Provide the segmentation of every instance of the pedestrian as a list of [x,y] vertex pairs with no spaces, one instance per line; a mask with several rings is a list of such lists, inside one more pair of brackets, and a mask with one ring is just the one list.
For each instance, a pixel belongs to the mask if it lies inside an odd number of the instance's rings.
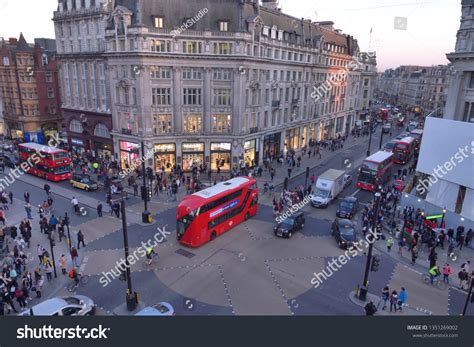
[[392,237],[389,237],[386,242],[387,250],[390,254],[391,249],[393,245],[394,241]]
[[52,280],[52,272],[53,270],[50,261],[48,260],[45,265],[44,267],[44,271],[45,271],[48,282]]
[[403,287],[402,286],[399,296],[398,304],[398,308],[401,312],[403,307],[405,304],[406,306],[407,296],[406,289]]
[[399,246],[398,254],[401,256],[403,256],[403,249],[406,245],[406,240],[407,239],[404,238],[400,239],[400,240],[398,244]]
[[449,284],[449,277],[453,272],[453,270],[449,263],[446,263],[443,267],[442,271],[443,275],[443,282]]
[[288,168],[288,178],[291,178],[292,169],[290,168]]
[[70,252],[73,263],[76,268],[78,265],[78,250],[74,247],[72,247]]
[[389,287],[387,286],[385,286],[382,291],[382,299],[384,303],[382,309],[383,310],[385,310],[386,306],[390,296]]
[[39,243],[37,246],[37,254],[40,262],[40,266],[43,262],[43,248]]
[[13,195],[12,191],[9,191],[8,195],[10,202],[10,204],[13,204]]
[[79,230],[77,236],[77,248],[79,251],[80,247],[81,242],[84,248],[86,246],[84,242],[84,236],[81,230]]
[[398,300],[398,294],[396,290],[392,291],[392,292],[390,296],[390,312],[396,312],[399,298]]
[[32,210],[31,207],[30,203],[27,201],[24,206],[25,210],[27,214],[27,219],[31,220],[33,219],[31,213]]
[[67,260],[65,254],[62,254],[60,257],[59,261],[60,263],[60,267],[63,275],[64,275],[68,272],[66,270],[67,268]]
[[97,207],[97,211],[98,217],[102,217],[103,215],[103,206],[101,202],[99,200]]
[[30,195],[28,191],[25,191],[24,196],[25,203],[29,203],[30,197]]
[[411,251],[411,257],[412,265],[415,265],[419,254],[418,250],[419,249],[415,246],[414,245]]
[[438,255],[436,251],[435,253],[435,249],[434,246],[431,250],[430,254],[428,258],[429,262],[430,260],[430,265],[429,267],[431,268],[435,266],[437,261]]
[[365,308],[366,314],[368,316],[372,316],[377,312],[377,308],[376,307],[372,301],[368,302],[364,308]]

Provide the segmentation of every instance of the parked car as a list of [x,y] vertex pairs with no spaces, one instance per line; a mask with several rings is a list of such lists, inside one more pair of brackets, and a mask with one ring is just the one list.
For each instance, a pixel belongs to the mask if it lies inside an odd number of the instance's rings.
[[340,248],[347,249],[353,247],[355,241],[357,241],[356,230],[351,220],[347,219],[340,218],[336,218],[332,225],[332,234],[335,238]]
[[418,128],[419,125],[418,122],[413,122],[413,121],[409,123],[406,129],[406,131],[410,132]]
[[357,198],[349,196],[349,197],[344,198],[339,205],[336,215],[341,218],[346,218],[350,219],[354,216],[357,211],[359,207],[359,203]]
[[172,316],[176,315],[176,313],[172,305],[166,302],[161,302],[151,306],[147,307],[141,310],[134,315],[136,316]]
[[404,138],[409,136],[410,135],[409,132],[403,132],[397,136],[396,139],[396,140],[400,140]]
[[383,150],[388,152],[392,152],[394,147],[396,143],[396,141],[392,140],[388,142],[384,145],[384,146]]
[[299,211],[299,212],[293,214],[285,219],[280,223],[274,226],[274,234],[279,237],[286,238],[291,238],[294,233],[304,228],[305,222],[305,218],[303,212]]
[[26,316],[31,315],[31,311],[34,316],[83,316],[95,314],[96,306],[91,298],[81,295],[75,295],[71,296],[50,298],[32,307],[31,310],[26,310],[19,314],[21,316]]
[[81,175],[75,174],[70,181],[71,185],[75,188],[78,188],[83,190],[90,191],[97,190],[99,187],[97,183],[98,182],[93,181],[88,175]]
[[404,189],[406,184],[405,183],[403,180],[398,179],[393,182],[393,185],[397,191],[402,192]]

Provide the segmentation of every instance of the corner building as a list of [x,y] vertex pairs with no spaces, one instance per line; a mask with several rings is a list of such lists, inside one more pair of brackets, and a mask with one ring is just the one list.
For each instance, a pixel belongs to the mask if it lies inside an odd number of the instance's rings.
[[113,124],[113,135],[116,158],[123,167],[141,156],[140,145],[144,140],[145,152],[154,151],[154,157],[147,161],[147,167],[169,171],[177,164],[186,172],[194,165],[202,165],[213,170],[229,171],[243,162],[249,166],[260,165],[266,157],[290,151],[298,152],[313,140],[326,139],[349,133],[364,103],[359,100],[363,84],[362,63],[344,79],[337,81],[318,101],[312,98],[313,87],[317,87],[339,72],[359,55],[359,46],[354,38],[334,29],[332,22],[316,23],[284,14],[276,5],[276,1],[222,0],[117,0],[109,18],[105,35]]

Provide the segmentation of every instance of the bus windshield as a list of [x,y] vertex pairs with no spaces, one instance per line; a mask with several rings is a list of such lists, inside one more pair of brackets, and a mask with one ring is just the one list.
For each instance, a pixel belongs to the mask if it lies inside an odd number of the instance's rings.
[[54,160],[65,159],[63,158],[68,158],[68,153],[66,152],[57,152],[59,153],[54,153]]
[[376,178],[375,180],[375,175],[365,171],[360,171],[358,179],[361,182],[363,182],[371,184],[375,184]]
[[60,167],[55,167],[54,169],[54,173],[56,174],[60,174],[69,173],[70,171],[70,167],[68,166],[58,166]]
[[189,227],[192,222],[195,218],[198,210],[194,210],[189,214],[177,220],[177,233],[178,237],[181,237],[186,231]]
[[374,171],[376,172],[378,168],[378,163],[377,163],[366,161],[365,160],[361,166],[361,170],[370,171]]
[[405,144],[398,143],[397,145],[396,143],[395,149],[397,150],[401,150],[403,151],[407,149],[409,147]]

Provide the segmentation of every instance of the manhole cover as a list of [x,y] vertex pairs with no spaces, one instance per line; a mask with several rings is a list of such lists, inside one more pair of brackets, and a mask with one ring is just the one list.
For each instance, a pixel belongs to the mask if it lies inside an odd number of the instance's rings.
[[175,251],[176,253],[188,258],[191,258],[195,256],[195,254],[190,252],[183,249],[179,249]]

